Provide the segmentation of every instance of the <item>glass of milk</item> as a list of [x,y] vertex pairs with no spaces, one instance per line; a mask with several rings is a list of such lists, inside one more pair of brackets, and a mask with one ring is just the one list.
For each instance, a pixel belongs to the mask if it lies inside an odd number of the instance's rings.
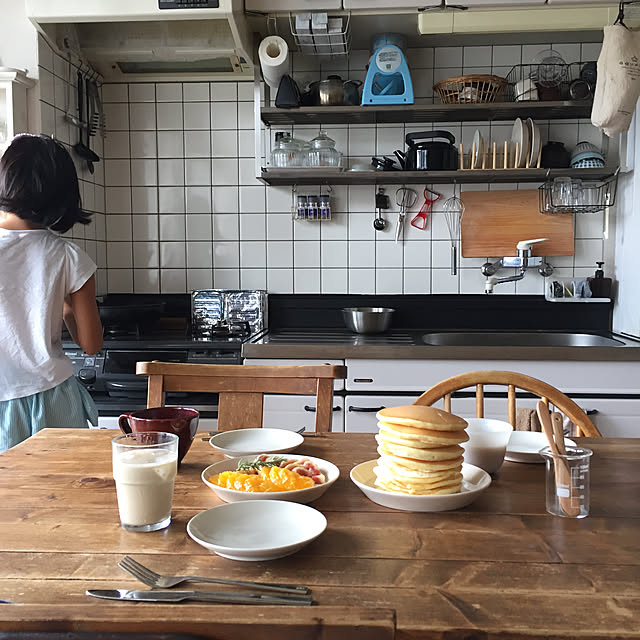
[[174,482],[177,471],[178,445],[179,439],[176,434],[164,432],[139,432],[118,437],[112,440],[113,472],[116,487],[119,512],[122,527],[128,531],[143,532],[154,531],[165,528],[170,524]]

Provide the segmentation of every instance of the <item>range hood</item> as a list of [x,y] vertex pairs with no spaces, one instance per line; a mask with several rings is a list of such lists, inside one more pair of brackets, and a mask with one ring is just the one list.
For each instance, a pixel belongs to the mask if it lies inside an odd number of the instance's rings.
[[250,33],[245,19],[242,0],[26,0],[27,16],[46,39],[63,54],[70,51],[85,60],[108,81],[154,81],[229,78],[240,79],[253,77],[252,50]]

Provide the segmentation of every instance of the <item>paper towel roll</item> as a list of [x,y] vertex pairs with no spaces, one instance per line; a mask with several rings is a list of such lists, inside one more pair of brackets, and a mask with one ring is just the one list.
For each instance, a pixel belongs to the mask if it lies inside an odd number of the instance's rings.
[[288,46],[285,40],[278,36],[268,36],[261,41],[258,52],[263,77],[266,83],[272,88],[277,89],[283,75],[289,73],[289,53]]

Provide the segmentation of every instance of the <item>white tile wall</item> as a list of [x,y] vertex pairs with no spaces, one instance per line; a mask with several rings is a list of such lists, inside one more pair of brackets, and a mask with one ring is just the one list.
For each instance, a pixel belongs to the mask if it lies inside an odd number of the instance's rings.
[[[290,187],[267,187],[256,181],[254,173],[253,120],[253,83],[226,82],[199,83],[109,84],[103,90],[110,133],[105,142],[107,271],[109,291],[182,292],[201,287],[264,287],[276,293],[482,293],[485,285],[479,267],[485,259],[461,259],[457,276],[450,274],[450,239],[443,215],[433,212],[424,232],[408,225],[422,205],[422,196],[407,216],[402,243],[393,242],[398,211],[395,201],[395,185],[385,186],[393,207],[383,214],[389,224],[382,233],[373,229],[375,186],[335,186],[332,191],[332,220],[323,222],[293,221],[290,211],[294,195]],[[549,44],[506,45],[409,49],[408,56],[417,101],[433,102],[433,84],[444,77],[471,72],[493,72],[505,75],[514,64],[525,63]],[[469,145],[477,128],[486,139],[500,142],[510,137],[512,123],[454,123],[366,126],[335,125],[327,130],[350,161],[369,162],[372,154],[392,155],[394,149],[403,148],[405,133],[438,128],[452,130],[457,140]],[[576,216],[576,256],[549,259],[563,277],[589,274],[604,252],[602,215]],[[294,75],[300,84],[336,71],[349,78],[364,79],[368,51],[354,51],[343,69],[330,64],[320,68],[313,58],[293,57]],[[600,135],[588,122],[540,122],[544,139],[561,140],[571,147],[584,138],[601,145]],[[543,279],[533,270],[521,283],[497,286],[496,293],[543,293]],[[597,58],[599,43],[556,45],[569,62]],[[317,135],[316,127],[300,127],[294,133],[307,140]],[[452,195],[452,185],[429,185],[445,197]],[[463,185],[463,189],[489,189],[488,185]],[[492,185],[492,189],[515,188],[519,185]],[[262,153],[268,157],[272,132]],[[300,193],[315,193],[317,189],[303,188]]]
[[[65,116],[66,112],[77,117],[76,87],[77,83],[76,76],[77,68],[69,63],[67,59],[56,54],[41,36],[38,43],[39,58],[41,133],[53,136],[63,143],[73,158],[78,175],[83,208],[93,214],[90,225],[76,225],[66,235],[88,253],[99,267],[96,273],[97,294],[105,294],[109,289],[106,266],[109,256],[129,274],[131,270],[131,260],[126,258],[126,254],[131,254],[130,242],[124,248],[117,244],[112,247],[106,245],[105,199],[107,194],[111,209],[114,213],[127,213],[131,212],[130,187],[122,190],[116,187],[105,192],[105,174],[110,173],[110,184],[130,184],[123,181],[121,161],[104,160],[94,164],[94,173],[90,174],[85,162],[80,160],[73,150],[73,145],[78,142],[78,130]],[[91,138],[91,147],[100,156],[129,159],[128,132],[121,135],[115,134],[111,144],[103,144],[103,139],[99,135]],[[126,85],[113,90],[122,92],[127,90]],[[118,96],[126,101],[126,95]]]

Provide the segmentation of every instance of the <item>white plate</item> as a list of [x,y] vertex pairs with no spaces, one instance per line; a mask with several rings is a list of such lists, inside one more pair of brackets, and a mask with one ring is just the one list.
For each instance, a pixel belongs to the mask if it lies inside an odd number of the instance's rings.
[[525,123],[519,118],[517,118],[512,129],[511,139],[512,145],[510,155],[515,154],[515,146],[517,142],[519,145],[519,149],[515,159],[515,168],[522,168],[526,166],[526,160],[529,156],[530,152],[530,139],[529,130]]
[[241,457],[254,455],[276,453],[284,453],[292,451],[302,444],[304,437],[300,434],[284,429],[256,428],[250,428],[221,432],[211,437],[209,443],[216,449],[222,452],[228,457]]
[[231,502],[253,500],[282,500],[305,504],[317,499],[339,478],[339,469],[331,463],[325,460],[308,456],[289,454],[285,456],[290,459],[301,459],[306,458],[313,462],[324,474],[327,479],[323,484],[304,489],[276,492],[245,492],[218,486],[208,481],[210,476],[226,471],[235,471],[241,458],[234,458],[215,463],[204,469],[201,475],[203,482],[217,494],[224,502]]
[[274,559],[293,554],[322,534],[326,528],[327,521],[324,515],[311,507],[293,502],[266,500],[252,500],[221,505],[200,513],[190,519],[187,525],[187,533],[197,543],[223,557],[235,560],[248,561],[261,561]]
[[[513,431],[510,437],[505,456],[505,460],[514,462],[531,463],[543,463],[544,459],[538,452],[549,444],[545,434],[541,432],[517,431]],[[576,446],[576,442],[565,437],[565,446]]]
[[376,476],[373,471],[378,461],[376,459],[359,464],[351,470],[350,476],[352,480],[370,500],[378,504],[395,509],[416,512],[434,512],[458,509],[468,505],[492,483],[490,475],[478,467],[464,463],[462,465],[463,483],[461,492],[447,495],[411,495],[391,492],[383,490],[375,485]]
[[539,128],[531,118],[528,118],[526,122],[530,133],[530,142],[529,165],[531,167],[536,167],[541,145],[541,137]]
[[471,159],[471,168],[478,169],[482,167],[482,160],[484,155],[485,143],[484,139],[481,134],[479,130],[475,130],[471,151],[473,152],[473,145],[475,145],[475,154]]

